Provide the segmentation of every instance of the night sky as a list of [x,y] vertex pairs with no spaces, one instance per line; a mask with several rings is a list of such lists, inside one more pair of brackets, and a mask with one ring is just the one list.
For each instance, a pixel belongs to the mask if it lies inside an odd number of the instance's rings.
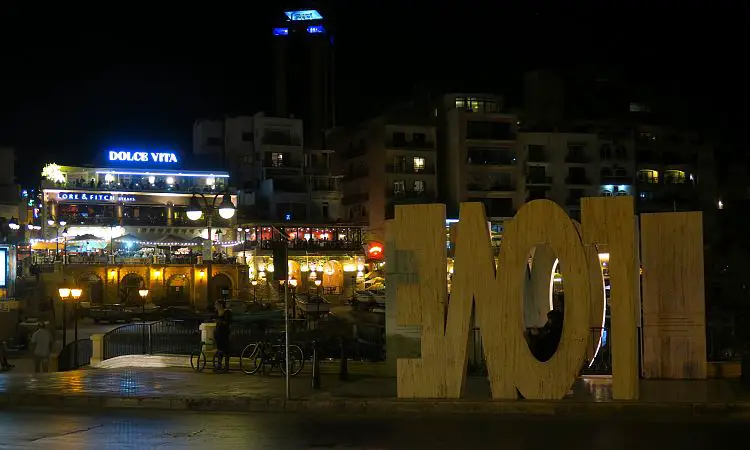
[[[407,99],[419,85],[434,93],[456,90],[504,93],[511,104],[521,105],[521,76],[525,70],[540,67],[564,68],[574,73],[582,68],[602,67],[641,86],[687,118],[688,123],[720,139],[724,156],[733,153],[733,135],[747,123],[745,49],[741,47],[747,14],[742,6],[718,7],[722,2],[690,2],[688,9],[663,9],[646,2],[407,2],[377,2],[327,1],[314,5],[335,23],[339,117],[353,120],[377,114],[385,105]],[[89,162],[110,145],[166,147],[191,151],[191,125],[196,118],[257,112],[271,107],[271,28],[281,17],[284,6],[270,1],[266,7],[251,1],[239,6],[229,2],[196,3],[152,2],[109,2],[94,9],[64,4],[5,2],[0,8],[0,145],[14,145],[18,154],[17,173],[21,183],[31,182],[44,162],[73,163]],[[309,5],[298,2],[297,10]],[[556,3],[573,3],[574,8]]]

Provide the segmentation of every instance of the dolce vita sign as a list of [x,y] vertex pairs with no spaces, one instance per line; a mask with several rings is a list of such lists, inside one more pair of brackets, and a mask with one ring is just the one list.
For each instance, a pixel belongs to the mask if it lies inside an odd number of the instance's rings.
[[[506,225],[496,267],[483,205],[479,203],[462,203],[455,233],[454,267],[450,302],[447,295],[446,276],[445,206],[437,204],[396,206],[395,218],[387,223],[388,295],[395,303],[398,326],[421,326],[421,357],[397,359],[398,398],[460,398],[464,390],[472,310],[480,332],[493,399],[518,399],[518,392],[526,399],[561,399],[567,394],[592,351],[591,327],[602,327],[604,283],[598,253],[604,248],[609,254],[610,300],[610,336],[612,360],[613,396],[617,399],[638,399],[639,367],[638,327],[643,327],[643,376],[663,378],[705,378],[705,339],[703,277],[702,217],[700,212],[645,214],[636,220],[632,197],[581,199],[582,223],[573,222],[561,208],[547,199],[526,203]],[[565,308],[562,335],[556,353],[545,363],[533,357],[524,336],[525,285],[530,251],[543,245],[559,259],[564,281]],[[643,264],[643,306],[640,297],[639,269]],[[671,347],[678,340],[679,347]]]

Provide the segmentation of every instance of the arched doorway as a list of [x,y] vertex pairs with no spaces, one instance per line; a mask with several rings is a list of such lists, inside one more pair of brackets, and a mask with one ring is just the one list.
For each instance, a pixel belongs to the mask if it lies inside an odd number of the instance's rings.
[[138,290],[144,287],[145,285],[144,279],[139,275],[134,273],[127,273],[122,279],[120,283],[120,303],[127,304],[140,304],[141,302]]
[[343,264],[335,260],[330,260],[323,265],[323,276],[322,280],[323,292],[325,294],[332,295],[343,294],[344,278]]
[[93,304],[102,304],[104,300],[103,280],[95,273],[85,273],[78,276],[76,280],[76,284],[83,289],[83,296],[82,301],[87,301]]
[[220,272],[219,274],[214,275],[211,281],[212,288],[212,292],[210,294],[210,299],[212,303],[219,299],[232,297],[232,282],[229,276]]
[[180,306],[189,305],[190,301],[189,292],[189,280],[186,274],[177,274],[168,278],[166,285],[167,286],[166,293],[166,297],[165,301],[167,305],[176,306]]

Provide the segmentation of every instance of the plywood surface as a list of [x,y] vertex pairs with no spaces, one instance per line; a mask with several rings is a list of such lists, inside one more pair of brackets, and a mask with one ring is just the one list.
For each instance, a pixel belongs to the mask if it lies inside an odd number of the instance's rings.
[[610,332],[613,378],[613,398],[623,400],[638,398],[638,347],[637,310],[639,306],[638,268],[633,200],[630,196],[610,198],[582,198],[582,225],[583,239],[587,244],[604,249],[609,253],[611,331]]
[[702,379],[707,378],[705,324],[705,301],[702,216],[700,212],[641,214],[641,252],[643,268],[643,373],[645,378],[688,379]]

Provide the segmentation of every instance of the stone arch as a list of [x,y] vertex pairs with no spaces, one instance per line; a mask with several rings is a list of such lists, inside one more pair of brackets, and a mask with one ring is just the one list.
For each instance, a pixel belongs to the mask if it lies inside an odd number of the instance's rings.
[[325,293],[330,293],[339,294],[343,292],[344,280],[344,275],[343,266],[338,260],[329,260],[324,264],[323,269],[322,285]]
[[76,278],[76,285],[83,289],[82,301],[87,301],[93,304],[102,304],[104,301],[104,285],[101,277],[97,274],[93,272],[85,272],[77,275]]
[[129,304],[138,304],[141,302],[138,290],[145,287],[145,281],[142,275],[130,271],[123,276],[120,282],[120,286],[119,299],[120,303]]
[[232,298],[232,292],[233,282],[231,276],[225,273],[221,272],[213,275],[211,283],[212,292],[209,293],[210,297],[210,300],[212,303],[219,299],[226,297],[222,292],[224,290],[228,290],[227,298]]
[[190,301],[189,288],[190,290],[190,280],[188,275],[183,273],[171,275],[166,282],[166,290],[165,303],[169,305],[189,305]]

